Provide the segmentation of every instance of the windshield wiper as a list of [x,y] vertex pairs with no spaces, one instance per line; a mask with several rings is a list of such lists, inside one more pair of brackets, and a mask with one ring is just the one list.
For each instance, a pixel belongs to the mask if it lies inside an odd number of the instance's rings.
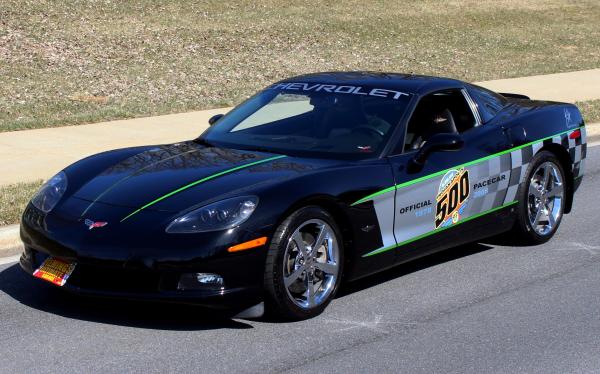
[[253,151],[266,153],[279,154],[285,154],[280,151],[276,151],[268,148],[257,146],[251,146],[245,147],[247,146],[242,146],[237,148],[242,150],[249,151]]
[[220,147],[232,149],[237,149],[247,151],[252,151],[268,153],[279,154],[284,154],[284,153],[267,148],[259,146],[229,145],[217,145],[210,142],[203,138],[197,138],[192,141],[197,144],[202,145],[209,147]]

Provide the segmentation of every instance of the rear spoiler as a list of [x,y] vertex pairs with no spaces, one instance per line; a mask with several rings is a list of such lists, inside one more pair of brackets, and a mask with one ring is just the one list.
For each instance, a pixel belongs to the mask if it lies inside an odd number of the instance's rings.
[[530,97],[526,96],[526,95],[511,93],[501,93],[499,94],[507,98],[519,99],[530,100]]

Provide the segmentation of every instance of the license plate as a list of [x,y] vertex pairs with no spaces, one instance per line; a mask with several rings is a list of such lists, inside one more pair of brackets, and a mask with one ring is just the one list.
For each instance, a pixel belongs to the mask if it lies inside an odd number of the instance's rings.
[[44,280],[54,284],[58,286],[63,286],[67,281],[69,277],[75,269],[76,263],[62,260],[52,257],[48,257],[42,264],[38,269],[34,271],[33,276]]

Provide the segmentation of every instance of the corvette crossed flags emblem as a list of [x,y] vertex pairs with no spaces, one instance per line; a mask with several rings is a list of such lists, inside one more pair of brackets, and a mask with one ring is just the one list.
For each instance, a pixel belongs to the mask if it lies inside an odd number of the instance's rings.
[[102,221],[98,221],[96,222],[89,219],[85,219],[84,224],[89,228],[87,229],[91,230],[94,228],[100,228],[105,226],[109,223],[108,222]]

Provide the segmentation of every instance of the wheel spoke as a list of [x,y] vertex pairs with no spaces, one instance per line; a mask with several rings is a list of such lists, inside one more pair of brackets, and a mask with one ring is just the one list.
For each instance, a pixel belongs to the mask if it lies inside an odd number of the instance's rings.
[[293,234],[292,239],[295,243],[299,251],[304,258],[307,254],[307,249],[306,244],[303,239],[301,234],[298,231]]
[[551,171],[551,167],[549,164],[545,164],[543,170],[543,178],[542,185],[543,189],[547,189],[548,184]]
[[549,190],[549,192],[545,195],[549,198],[560,197],[562,197],[563,192],[563,188],[562,184],[556,184],[558,185],[553,185]]
[[288,276],[284,278],[284,283],[286,288],[296,281],[305,270],[305,266],[301,266],[293,272]]
[[327,274],[333,275],[337,273],[337,268],[338,268],[336,264],[327,262],[324,263],[320,262],[315,262],[314,264],[316,268],[321,270],[322,271]]
[[534,196],[540,199],[542,194],[541,194],[540,190],[533,185],[535,184],[530,184],[529,189],[529,194]]
[[549,209],[548,205],[545,205],[546,213],[546,214],[548,218],[549,225],[552,227],[554,227],[556,223],[554,216],[552,213],[552,210]]
[[316,252],[320,246],[321,246],[326,235],[326,229],[324,225],[321,225],[316,239],[312,247],[313,254],[316,254]]

